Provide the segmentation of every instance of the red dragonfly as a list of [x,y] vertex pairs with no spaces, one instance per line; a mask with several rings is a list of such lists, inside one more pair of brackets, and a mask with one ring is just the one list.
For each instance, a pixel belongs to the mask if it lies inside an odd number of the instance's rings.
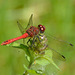
[[[38,25],[38,27],[33,26],[33,21],[32,21],[33,14],[31,16],[29,20],[27,27],[24,29],[21,25],[17,20],[18,26],[22,34],[23,35],[16,38],[11,39],[3,42],[1,45],[6,45],[9,44],[20,39],[23,39],[23,44],[25,41],[24,40],[26,38],[28,37],[34,38],[37,34],[39,37],[40,35],[38,35],[38,34],[43,33],[44,33],[46,28],[45,28],[46,27],[40,24],[40,25]],[[54,53],[54,57],[60,60],[60,59],[64,61],[65,60],[65,57],[56,51],[56,50],[54,50],[53,48],[49,47],[49,44],[48,45],[49,48],[52,50],[52,52]],[[50,35],[50,36],[48,36],[50,40],[51,38],[60,42],[63,42],[63,43],[65,42],[65,43],[69,44],[70,46],[73,46],[71,43],[62,40],[60,40],[55,37],[54,37]],[[47,47],[47,45],[45,45],[46,43],[45,42],[44,47],[42,49],[45,49]],[[42,39],[45,39],[44,35],[43,36],[41,36]],[[55,57],[58,56],[58,57]],[[26,30],[27,29],[27,30]],[[45,40],[46,41],[46,40]],[[50,45],[51,46],[51,45]],[[56,56],[55,56],[56,55]]]
[[[38,34],[40,33],[38,32],[43,33],[45,30],[45,26],[41,25],[38,25],[38,27],[32,26],[29,27],[31,28],[27,29],[30,24],[32,19],[32,16],[34,15],[31,15],[29,22],[26,28],[24,28],[28,30],[25,31],[27,32],[23,34],[23,35],[16,38],[10,39],[6,41],[5,41],[0,45],[6,45],[11,43],[20,39],[23,39],[29,37],[33,37]],[[21,28],[22,28],[19,22],[17,20],[18,25],[22,33],[24,32],[21,30]]]

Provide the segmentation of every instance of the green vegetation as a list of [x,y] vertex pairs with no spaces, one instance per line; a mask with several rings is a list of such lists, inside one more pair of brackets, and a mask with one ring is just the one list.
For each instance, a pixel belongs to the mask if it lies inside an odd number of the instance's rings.
[[[31,14],[34,14],[34,18],[33,19],[34,25],[42,24],[46,26],[46,33],[51,34],[59,38],[70,42],[74,44],[75,44],[75,12],[75,1],[73,0],[26,0],[28,1],[24,0],[1,0],[0,3],[0,43],[1,43],[6,40],[16,37],[21,35],[21,34],[18,28],[17,24],[17,20],[22,20],[21,25],[22,23],[23,27],[27,25],[29,18]],[[23,50],[16,48],[4,46],[0,46],[0,75],[22,75],[25,70],[26,67],[23,65],[26,64],[28,65],[28,61],[27,63],[25,56],[25,52]],[[58,49],[57,47],[61,47],[62,48],[58,48],[62,51],[58,51],[66,57],[66,62],[62,62],[57,60],[56,61],[60,62],[58,63],[57,63],[61,71],[56,71],[55,68],[51,64],[46,67],[47,71],[45,73],[48,75],[49,75],[49,72],[54,73],[55,71],[59,74],[56,75],[75,75],[75,67],[74,69],[75,63],[75,52],[74,48],[70,47],[66,45],[59,45],[55,47],[53,48],[58,50]],[[54,42],[54,43],[50,45],[52,45],[56,43],[56,42],[52,40],[50,43]],[[17,41],[17,42],[21,43],[23,41],[21,40]],[[29,70],[29,74],[30,73],[33,71]],[[34,70],[33,73],[35,73]]]

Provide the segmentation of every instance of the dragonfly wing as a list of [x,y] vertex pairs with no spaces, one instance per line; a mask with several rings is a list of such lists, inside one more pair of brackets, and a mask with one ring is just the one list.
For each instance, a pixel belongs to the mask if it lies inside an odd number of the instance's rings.
[[53,39],[58,41],[61,42],[65,43],[73,47],[73,44],[69,43],[69,42],[59,39],[51,35],[49,36],[53,38]]
[[[20,25],[19,21],[17,21],[18,26],[20,31],[22,35],[26,32],[25,31],[21,24]],[[25,44],[25,39],[23,39],[23,43]]]
[[32,13],[31,16],[30,16],[28,24],[26,28],[24,29],[26,30],[31,26],[33,25],[33,19],[32,21],[33,15]]
[[59,53],[55,50],[49,47],[50,49],[51,51],[52,49],[53,54],[53,58],[56,59],[64,61],[66,60],[65,56],[63,56],[63,55]]
[[18,26],[22,34],[24,34],[24,33],[29,27],[33,25],[33,21],[32,20],[33,14],[30,15],[32,16],[30,16],[28,24],[26,28],[24,29],[22,26],[19,22],[18,20],[17,22]]
[[63,43],[69,46],[73,47],[73,44],[67,41],[62,40],[52,35],[45,32],[45,33],[49,38],[53,38],[52,39],[61,43]]
[[48,43],[49,47],[50,47],[57,51],[57,52],[61,52],[61,51],[65,52],[65,50],[68,51],[69,50],[70,52],[73,48],[74,51],[73,45],[70,43],[66,41],[62,40],[61,41],[61,37],[60,39],[55,37],[52,35],[45,32],[44,34],[45,34],[48,40]]
[[[31,14],[27,27],[26,26],[25,30],[19,22],[18,20],[17,22],[18,26],[22,35],[23,35],[30,26],[33,25],[33,21],[32,20],[33,14]],[[23,43],[25,43],[25,39],[23,39]]]
[[18,20],[17,23],[20,31],[23,36],[24,33],[24,29],[20,23],[19,22]]

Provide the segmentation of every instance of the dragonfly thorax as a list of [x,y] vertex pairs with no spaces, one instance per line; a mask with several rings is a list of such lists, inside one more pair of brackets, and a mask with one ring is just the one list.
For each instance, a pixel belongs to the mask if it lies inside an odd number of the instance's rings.
[[32,26],[26,31],[29,35],[29,37],[32,37],[38,34],[39,33],[39,29],[33,26]]

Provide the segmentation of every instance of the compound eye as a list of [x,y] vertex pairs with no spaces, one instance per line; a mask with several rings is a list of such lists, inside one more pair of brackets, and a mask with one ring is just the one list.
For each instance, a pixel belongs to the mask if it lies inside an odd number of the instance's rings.
[[41,27],[40,30],[41,33],[44,33],[45,29],[45,27]]
[[38,25],[39,28],[44,27],[42,25]]
[[38,27],[40,31],[40,33],[43,33],[45,30],[45,26],[41,25],[38,25]]
[[44,25],[43,27],[44,31],[46,29]]

